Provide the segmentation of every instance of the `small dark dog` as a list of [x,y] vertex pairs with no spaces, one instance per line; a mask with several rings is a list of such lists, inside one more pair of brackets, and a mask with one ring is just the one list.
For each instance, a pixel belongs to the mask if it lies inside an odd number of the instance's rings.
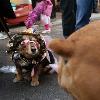
[[[39,76],[41,73],[50,71],[53,68],[47,67],[46,66],[50,65],[48,64],[53,64],[55,63],[55,59],[51,51],[47,50],[45,43],[41,36],[38,34],[32,34],[25,32],[20,33],[22,34],[17,34],[13,36],[11,40],[9,41],[9,45],[10,45],[8,50],[6,51],[12,55],[12,59],[13,61],[16,66],[16,70],[17,70],[16,76],[13,81],[16,82],[17,82],[21,80],[27,76],[27,79],[30,80],[31,80],[31,85],[34,86],[40,85],[39,84]],[[47,59],[47,52],[49,56],[49,58],[50,60]]]

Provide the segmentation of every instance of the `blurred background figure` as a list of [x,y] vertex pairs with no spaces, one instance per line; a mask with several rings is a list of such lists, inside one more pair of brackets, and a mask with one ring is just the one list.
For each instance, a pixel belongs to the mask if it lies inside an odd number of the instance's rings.
[[98,0],[93,0],[93,13],[99,13],[98,8]]
[[38,0],[30,0],[32,1],[32,5],[33,9],[35,8],[37,1]]
[[56,7],[55,0],[51,0],[51,1],[53,5],[51,16],[52,19],[56,18]]
[[60,0],[60,4],[62,15],[62,25],[63,31],[63,35],[65,38],[72,34],[75,30],[76,16],[76,0]]
[[[56,18],[56,9],[55,0],[51,0],[52,4],[53,4],[53,8],[51,9],[53,9],[51,15],[52,20],[53,19]],[[33,8],[37,5],[35,4],[40,0],[31,0],[32,2],[32,6]]]
[[51,31],[51,24],[50,19],[52,11],[53,4],[52,4],[51,0],[38,0],[38,3],[37,1],[36,5],[33,10],[29,13],[28,17],[25,22],[26,27],[28,28],[32,28],[32,27],[38,19],[39,21],[40,19],[40,21],[43,25],[45,30],[41,33],[50,33]]
[[91,15],[92,14],[93,6],[93,1],[95,0],[76,0],[77,7],[76,10],[77,8],[76,13],[76,30],[77,30],[83,27],[88,24],[89,24]]
[[9,29],[6,23],[5,19],[8,18],[15,18],[16,17],[14,13],[11,5],[10,0],[0,0],[0,39],[3,39],[7,38],[7,35],[5,35],[5,31],[6,33],[9,32]]

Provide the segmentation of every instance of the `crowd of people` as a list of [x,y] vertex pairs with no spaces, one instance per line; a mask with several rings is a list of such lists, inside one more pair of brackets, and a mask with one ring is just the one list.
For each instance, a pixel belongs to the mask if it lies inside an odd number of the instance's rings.
[[60,5],[61,3],[62,15],[62,22],[63,30],[63,34],[65,38],[67,37],[72,33],[77,30],[86,25],[90,22],[91,13],[93,12],[97,13],[97,0],[61,0],[61,1]]
[[[90,22],[91,13],[93,12],[94,13],[98,13],[98,9],[97,4],[98,6],[98,0],[58,0],[56,1],[60,2],[60,7],[62,14],[62,20],[63,36],[66,38],[67,37],[75,31],[86,25]],[[38,0],[39,2],[42,1],[42,2],[45,1],[49,1],[47,0]],[[35,9],[36,6],[37,5],[33,5]],[[47,32],[49,31],[45,31],[45,33]],[[37,1],[32,0],[35,2]],[[49,18],[50,20],[50,15]],[[49,28],[44,28],[47,29]],[[52,1],[54,0],[50,0]]]
[[[75,31],[86,25],[90,22],[91,13],[93,12],[94,13],[98,13],[98,9],[97,4],[98,6],[98,0],[56,0],[57,2],[60,2],[60,9],[62,10],[60,10],[62,14],[62,20],[63,36],[66,38],[67,37]],[[53,14],[54,16],[53,12],[55,8],[55,4],[55,0],[36,0],[32,0],[33,11],[29,12],[29,15],[25,22],[26,27],[28,28],[32,27],[37,20],[40,19],[40,22],[44,25],[44,29],[43,33],[51,32],[51,24],[50,19],[52,15]]]

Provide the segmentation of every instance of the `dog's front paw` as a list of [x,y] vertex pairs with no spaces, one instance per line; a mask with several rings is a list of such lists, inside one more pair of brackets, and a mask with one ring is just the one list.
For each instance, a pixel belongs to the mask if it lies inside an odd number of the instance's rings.
[[36,81],[32,82],[31,80],[31,86],[38,86],[39,85],[39,81]]
[[13,82],[16,83],[22,80],[23,79],[19,79],[15,78],[14,77]]
[[20,81],[16,79],[18,78],[14,78],[13,81],[15,83]]

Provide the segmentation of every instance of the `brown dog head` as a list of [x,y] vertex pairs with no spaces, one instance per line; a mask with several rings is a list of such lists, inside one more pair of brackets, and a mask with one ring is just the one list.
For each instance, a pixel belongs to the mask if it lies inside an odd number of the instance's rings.
[[[41,34],[28,34],[27,32],[23,32],[19,34],[15,34],[9,42],[8,53],[11,54],[12,59],[14,62],[18,61],[22,67],[24,65],[30,65],[26,62],[32,63],[33,64],[37,62],[38,63],[40,62],[43,57],[43,56],[46,52],[46,48],[44,40],[43,40],[42,36],[39,35]],[[20,63],[24,62],[23,63],[23,64]]]
[[6,51],[10,54],[11,54],[16,51],[17,51],[21,54],[25,56],[27,58],[29,58],[33,56],[41,53],[41,55],[44,54],[45,50],[45,43],[43,39],[42,41],[42,37],[38,34],[28,34],[24,32],[21,33],[17,34],[16,34],[12,37],[12,41],[11,39],[8,44],[10,44],[6,47],[8,47],[8,51]]
[[53,40],[49,45],[49,46],[53,51],[61,56],[59,60],[58,67],[58,81],[60,85],[61,86],[66,90],[72,94],[77,100],[99,100],[100,98],[100,94],[99,96],[100,90],[100,21],[97,21],[93,22],[79,30],[73,33],[71,36],[64,40],[58,39]]
[[26,56],[29,55],[27,56],[32,55],[31,46],[31,45],[30,41],[29,36],[25,35],[26,36],[22,35],[14,35],[11,41],[9,41],[8,52],[8,53],[12,53],[11,54],[16,51],[17,51],[21,54]]

